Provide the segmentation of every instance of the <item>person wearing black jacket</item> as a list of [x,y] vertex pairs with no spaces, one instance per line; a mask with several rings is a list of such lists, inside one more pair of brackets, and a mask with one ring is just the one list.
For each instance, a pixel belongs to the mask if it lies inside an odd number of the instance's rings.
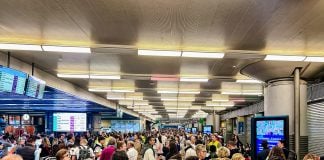
[[239,153],[239,148],[237,148],[235,142],[233,141],[229,141],[228,144],[228,146],[227,146],[230,151],[230,158],[229,156],[230,160],[235,153]]
[[261,145],[263,148],[263,150],[257,154],[257,160],[266,160],[266,159],[269,154],[270,150],[268,146],[268,142],[265,140],[263,140],[261,144]]
[[286,159],[288,159],[289,154],[289,150],[285,147],[286,142],[285,144],[285,140],[280,140],[279,142],[278,140],[277,146],[280,147],[283,151]]
[[24,160],[34,160],[35,158],[34,151],[35,153],[35,142],[36,138],[34,137],[29,137],[27,141],[27,144],[23,147],[19,148],[16,150],[16,154],[20,155]]

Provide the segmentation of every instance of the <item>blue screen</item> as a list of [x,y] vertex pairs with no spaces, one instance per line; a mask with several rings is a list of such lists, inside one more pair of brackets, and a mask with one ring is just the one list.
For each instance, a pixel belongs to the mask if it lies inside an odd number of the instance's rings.
[[279,140],[285,139],[284,130],[284,120],[260,120],[256,122],[256,142],[257,154],[261,151],[263,150],[261,144],[263,140],[267,140],[270,149],[274,146],[276,146]]
[[185,132],[188,133],[190,133],[191,132],[191,128],[185,128]]
[[139,132],[140,130],[140,124],[138,120],[111,120],[111,128],[113,131],[125,133],[130,133]]
[[191,128],[192,133],[195,134],[197,133],[197,128]]
[[205,134],[211,134],[212,132],[212,127],[210,126],[204,126],[203,131]]
[[4,67],[0,65],[0,91],[4,92],[8,92],[20,94],[24,94],[25,87],[27,76],[27,74],[23,72],[16,70],[10,68]]
[[40,99],[42,99],[44,94],[45,85],[46,85],[45,81],[43,81],[35,77],[31,76],[29,76],[26,90],[26,95],[32,97]]

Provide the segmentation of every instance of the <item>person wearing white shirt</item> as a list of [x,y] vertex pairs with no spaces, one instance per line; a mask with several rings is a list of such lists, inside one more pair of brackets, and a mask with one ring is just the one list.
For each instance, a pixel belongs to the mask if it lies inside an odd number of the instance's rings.
[[161,137],[162,143],[164,147],[166,145],[167,137],[166,138],[165,133],[163,133]]
[[147,148],[148,147],[144,153],[144,155],[143,160],[154,160],[156,159],[154,154],[153,147],[154,143],[155,145],[155,139],[154,137],[150,137],[148,138],[148,142],[147,146],[148,144]]
[[197,156],[196,152],[190,141],[188,141],[190,140],[186,141],[185,155],[185,159],[186,158],[193,156]]
[[129,159],[130,160],[137,160],[138,154],[138,153],[134,147],[134,142],[132,141],[128,141],[127,144],[128,152],[127,150],[127,155]]

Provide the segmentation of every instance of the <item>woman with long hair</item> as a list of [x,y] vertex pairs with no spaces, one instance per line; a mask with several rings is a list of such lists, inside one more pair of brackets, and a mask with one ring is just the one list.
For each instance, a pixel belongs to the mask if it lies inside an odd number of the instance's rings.
[[283,151],[280,147],[276,146],[274,146],[271,150],[269,154],[267,159],[270,160],[286,160],[286,158]]

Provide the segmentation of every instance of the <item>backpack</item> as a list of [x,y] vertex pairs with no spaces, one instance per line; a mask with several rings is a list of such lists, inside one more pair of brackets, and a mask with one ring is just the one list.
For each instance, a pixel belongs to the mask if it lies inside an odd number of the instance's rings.
[[90,151],[90,147],[86,146],[88,147],[80,146],[79,149],[79,160],[84,160],[90,158],[91,158]]
[[145,153],[148,149],[152,149],[153,153],[154,156],[155,154],[154,149],[148,145],[146,145],[143,147],[142,148],[141,153],[143,159],[145,154]]

